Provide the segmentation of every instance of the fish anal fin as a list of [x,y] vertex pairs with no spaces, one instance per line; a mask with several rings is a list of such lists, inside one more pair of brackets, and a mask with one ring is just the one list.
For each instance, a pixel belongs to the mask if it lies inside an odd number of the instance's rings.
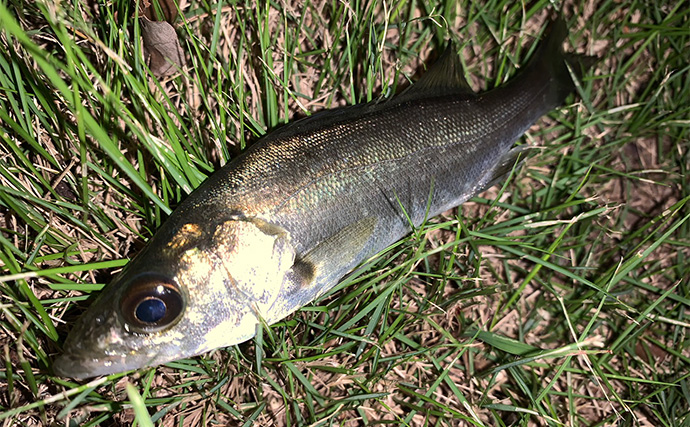
[[523,145],[514,147],[503,155],[495,166],[485,174],[483,178],[481,179],[478,193],[494,186],[506,178],[514,168],[519,167],[526,157],[526,153],[533,149],[531,147]]

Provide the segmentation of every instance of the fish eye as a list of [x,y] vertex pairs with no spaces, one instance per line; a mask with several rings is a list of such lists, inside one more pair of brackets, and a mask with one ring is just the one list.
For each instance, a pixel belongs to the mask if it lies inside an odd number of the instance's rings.
[[136,331],[150,333],[164,329],[172,325],[179,319],[185,308],[185,304],[182,293],[177,285],[170,280],[161,275],[153,274],[143,274],[135,277],[129,284],[120,301],[121,313],[128,325]]

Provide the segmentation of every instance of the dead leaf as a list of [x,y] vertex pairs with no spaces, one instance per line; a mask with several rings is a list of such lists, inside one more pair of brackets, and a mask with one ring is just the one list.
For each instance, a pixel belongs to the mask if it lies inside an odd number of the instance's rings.
[[144,47],[148,57],[149,67],[154,75],[159,78],[172,75],[185,65],[184,54],[179,42],[176,32],[170,23],[163,21],[149,21],[145,18],[140,20],[142,31],[142,36]]
[[146,16],[150,21],[166,21],[171,24],[173,24],[178,14],[178,9],[175,0],[143,0],[139,2],[140,8],[140,15]]

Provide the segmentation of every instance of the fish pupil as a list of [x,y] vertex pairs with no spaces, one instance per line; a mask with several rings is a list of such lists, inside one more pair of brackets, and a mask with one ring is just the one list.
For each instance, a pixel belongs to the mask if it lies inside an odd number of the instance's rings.
[[185,310],[185,299],[180,287],[172,280],[162,275],[151,273],[146,273],[133,277],[123,292],[120,300],[119,313],[127,329],[135,333],[151,333],[160,331],[170,327],[180,320]]
[[144,300],[137,305],[135,312],[136,317],[142,322],[153,324],[161,320],[166,315],[166,304],[160,299],[153,297]]

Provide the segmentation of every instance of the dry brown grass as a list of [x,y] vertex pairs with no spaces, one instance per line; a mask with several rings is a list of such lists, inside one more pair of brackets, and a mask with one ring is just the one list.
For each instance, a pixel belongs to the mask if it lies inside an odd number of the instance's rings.
[[[658,64],[659,58],[672,57],[673,49],[661,53],[644,38],[631,42],[623,37],[643,30],[634,25],[653,22],[642,8],[631,11],[613,1],[565,1],[562,14],[572,18],[573,51],[601,57],[587,103],[562,110],[566,119],[597,122],[574,133],[561,116],[546,118],[531,130],[527,141],[541,150],[506,189],[492,188],[480,197],[518,208],[495,207],[485,202],[469,202],[458,210],[468,230],[458,233],[456,211],[435,220],[451,224],[428,232],[390,264],[383,260],[374,264],[380,276],[402,265],[408,274],[394,275],[349,300],[344,290],[317,303],[330,308],[322,313],[300,312],[274,331],[287,344],[258,348],[252,343],[208,354],[198,371],[161,367],[152,376],[136,374],[111,381],[63,416],[58,417],[68,398],[6,418],[5,425],[77,425],[110,413],[105,425],[131,425],[135,416],[126,404],[125,383],[133,382],[151,389],[152,414],[169,405],[160,425],[243,425],[260,405],[264,405],[250,424],[269,426],[399,424],[414,409],[409,425],[471,425],[470,419],[490,425],[563,425],[612,424],[655,426],[673,418],[672,410],[650,397],[683,388],[688,367],[687,318],[677,314],[687,303],[687,278],[676,274],[677,263],[690,257],[686,226],[671,237],[676,244],[662,244],[628,277],[610,287],[618,301],[608,301],[602,292],[588,293],[585,286],[558,272],[539,273],[520,290],[518,299],[506,309],[509,299],[537,263],[480,238],[483,217],[499,225],[531,209],[540,214],[534,221],[562,221],[558,227],[527,226],[506,233],[512,239],[528,242],[526,252],[539,258],[561,232],[568,236],[549,261],[593,282],[630,257],[644,234],[635,233],[687,196],[687,154],[687,138],[672,139],[658,122],[649,131],[636,124],[647,84],[658,84],[663,98],[684,108],[655,76],[659,66],[669,78],[679,65]],[[175,110],[174,125],[195,126],[204,163],[220,166],[243,145],[255,141],[266,128],[327,108],[362,102],[408,85],[440,51],[436,31],[459,41],[472,86],[478,90],[490,88],[511,76],[551,12],[544,9],[527,19],[508,3],[495,3],[483,13],[460,1],[453,12],[430,10],[422,4],[373,4],[360,8],[348,3],[318,1],[222,6],[215,52],[196,56],[188,51],[191,77],[208,61],[216,72],[207,77],[169,79],[159,88],[152,79],[145,83],[155,99]],[[49,212],[49,227],[67,244],[41,247],[40,256],[77,248],[79,254],[43,261],[39,269],[131,256],[141,246],[161,214],[137,209],[140,200],[121,192],[58,145],[54,133],[38,124],[40,143],[62,169],[35,154],[31,159],[66,201],[78,199],[83,176],[100,214],[82,214],[91,232],[76,228],[72,219]],[[7,379],[0,380],[0,406],[17,409],[74,387],[51,377],[21,339],[33,323],[21,316],[19,328],[8,314],[17,314],[8,292],[2,295],[0,346],[5,350],[5,360],[18,374],[28,368],[41,379],[35,392],[21,376],[9,391]],[[580,155],[578,150],[602,153],[598,156],[581,155],[594,171],[580,195],[592,208],[605,207],[603,214],[565,230],[567,222],[583,212],[581,205],[564,208],[551,216],[547,209],[569,198],[556,190],[550,204],[530,197],[550,191],[554,174],[566,177],[563,186],[573,190],[582,176],[558,167],[561,159]],[[389,287],[395,286],[386,321],[399,316],[399,325],[384,324],[366,336],[367,321],[316,342],[313,325],[339,325]],[[557,350],[576,342],[585,329],[591,327],[579,350],[503,369],[496,368],[527,357],[504,351],[470,333],[481,330],[545,350]],[[148,155],[141,156],[140,142],[123,121],[111,125],[123,137],[120,146],[129,163],[147,168],[147,179],[158,195],[165,193],[164,169]],[[194,1],[179,4],[198,46],[211,48],[216,15]],[[37,234],[17,212],[3,204],[0,230],[20,252],[30,253]],[[41,16],[25,15],[19,22],[46,51],[60,51],[59,43]],[[55,277],[28,279],[31,291],[40,301],[82,293],[55,291]],[[105,75],[111,63],[91,35],[73,35]],[[65,303],[47,304],[61,334],[79,310]],[[146,110],[136,118],[171,149],[164,125]],[[89,270],[63,274],[61,278],[78,283],[108,281]],[[82,5],[81,20],[97,26],[106,9]],[[415,247],[431,251],[458,239],[466,239],[456,246],[415,261]],[[676,285],[675,299],[663,302],[645,318],[638,315]],[[108,166],[108,157],[98,149],[85,153],[87,162]],[[36,189],[30,171],[19,170],[15,177],[25,188]],[[128,177],[111,167],[112,178],[126,188],[135,188]],[[404,339],[382,339],[389,327],[424,350],[418,352]],[[307,379],[323,403],[316,401],[288,364]],[[51,357],[59,349],[49,338],[36,333]],[[266,28],[274,42],[262,52],[260,41]],[[257,375],[256,351],[267,352],[261,373]],[[77,124],[74,113],[65,107],[60,121]],[[364,392],[377,396],[353,405],[349,399]],[[630,344],[611,348],[622,332],[629,335]],[[348,54],[345,34],[362,44]],[[363,38],[385,26],[374,44]],[[16,187],[9,178],[0,174],[2,188]],[[52,201],[52,194],[36,191],[31,196]],[[134,110],[139,100],[134,96],[123,103]],[[559,135],[574,135],[575,144],[558,140]],[[630,70],[623,81],[615,71],[625,66]],[[626,331],[632,324],[645,329],[638,335]],[[106,218],[113,224],[107,232],[98,232]],[[532,398],[541,392],[548,396],[535,404]],[[272,90],[275,95],[275,111],[268,105]],[[10,158],[11,150],[2,147],[2,158]],[[80,140],[72,132],[61,138]],[[241,416],[227,410],[218,397]],[[377,51],[369,57],[367,43]],[[510,12],[509,26],[501,18]],[[436,385],[443,374],[450,380]],[[223,82],[214,92],[215,78]],[[435,275],[446,272],[444,283]]]

